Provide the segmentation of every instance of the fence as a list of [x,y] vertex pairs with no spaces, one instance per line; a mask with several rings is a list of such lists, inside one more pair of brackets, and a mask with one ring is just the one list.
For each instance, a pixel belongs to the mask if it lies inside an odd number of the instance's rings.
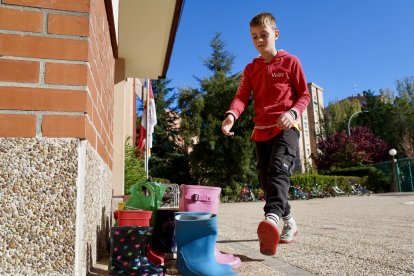
[[[398,188],[398,192],[414,192],[414,158],[404,158],[402,159],[398,159],[396,163],[397,180]],[[384,162],[372,165],[383,172],[389,178],[389,182],[392,183],[393,179],[392,168],[392,161]]]

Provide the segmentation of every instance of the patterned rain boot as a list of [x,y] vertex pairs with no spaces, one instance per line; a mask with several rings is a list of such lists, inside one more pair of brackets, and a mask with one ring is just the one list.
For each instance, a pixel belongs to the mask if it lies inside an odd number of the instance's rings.
[[164,267],[155,265],[148,260],[146,256],[146,248],[148,244],[148,240],[152,232],[152,227],[144,226],[120,226],[111,228],[111,237],[110,256],[109,271],[110,275],[135,275],[160,276],[164,275]]

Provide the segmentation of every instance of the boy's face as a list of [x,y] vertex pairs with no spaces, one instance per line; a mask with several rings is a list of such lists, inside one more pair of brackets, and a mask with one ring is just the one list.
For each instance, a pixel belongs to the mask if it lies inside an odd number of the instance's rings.
[[273,53],[276,51],[275,42],[279,35],[279,31],[278,30],[274,30],[271,26],[267,25],[263,26],[251,26],[250,29],[252,41],[257,51],[261,54]]

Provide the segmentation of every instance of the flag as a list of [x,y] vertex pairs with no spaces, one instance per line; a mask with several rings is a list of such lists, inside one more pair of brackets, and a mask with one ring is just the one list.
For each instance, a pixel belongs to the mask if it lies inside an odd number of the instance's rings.
[[[145,150],[146,138],[147,130],[148,132],[148,149],[152,148],[152,137],[154,130],[155,125],[157,124],[156,111],[156,110],[153,91],[151,83],[151,81],[148,82],[150,83],[145,82],[144,85],[145,87],[148,84],[147,92],[149,89],[149,112],[147,112],[146,100],[144,100],[144,108],[139,133],[138,148],[141,150]],[[147,114],[148,116],[150,118],[147,118]],[[145,96],[144,99],[146,98]]]

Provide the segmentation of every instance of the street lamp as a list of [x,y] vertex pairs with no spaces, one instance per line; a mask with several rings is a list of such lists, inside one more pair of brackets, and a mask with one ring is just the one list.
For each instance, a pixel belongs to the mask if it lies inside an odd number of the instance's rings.
[[394,149],[390,149],[389,152],[389,154],[392,158],[392,168],[393,180],[393,184],[391,188],[391,192],[398,192],[398,182],[396,168],[396,164],[397,160],[395,158],[396,153],[397,155],[397,151]]
[[352,114],[349,119],[348,122],[348,136],[352,135],[351,134],[350,129],[350,123],[352,118],[356,115],[360,113],[365,113],[370,112],[366,110],[364,111],[358,111]]

